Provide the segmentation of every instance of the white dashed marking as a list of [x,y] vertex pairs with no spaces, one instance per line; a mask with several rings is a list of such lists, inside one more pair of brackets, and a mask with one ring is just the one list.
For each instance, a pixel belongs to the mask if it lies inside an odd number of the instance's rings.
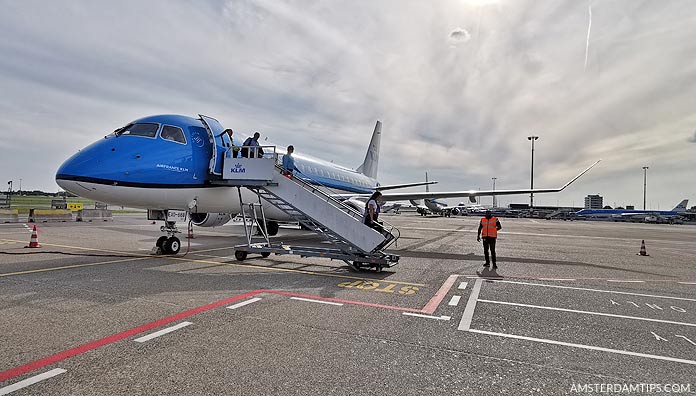
[[151,334],[138,338],[133,341],[143,343],[150,340],[155,338],[169,333],[190,325],[194,323],[191,322],[182,322],[180,324],[166,328]]

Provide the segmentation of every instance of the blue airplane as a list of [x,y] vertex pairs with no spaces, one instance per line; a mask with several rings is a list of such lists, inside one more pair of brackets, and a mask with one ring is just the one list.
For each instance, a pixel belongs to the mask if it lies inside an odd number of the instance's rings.
[[625,220],[644,218],[650,215],[654,216],[669,217],[679,216],[687,211],[688,199],[684,199],[673,209],[669,211],[641,210],[625,209],[584,209],[575,213],[577,217],[589,219],[604,219]]
[[[189,212],[192,224],[202,227],[221,226],[241,212],[237,188],[214,183],[221,177],[223,158],[231,145],[242,146],[243,140],[236,132],[231,143],[223,125],[213,118],[201,115],[197,118],[179,115],[153,115],[130,122],[78,152],[64,162],[57,171],[56,182],[64,190],[83,197],[108,204],[159,211],[177,210]],[[355,170],[297,152],[293,154],[299,177],[316,184],[320,184],[330,189],[333,196],[362,211],[367,197],[376,190],[384,191],[427,184],[422,182],[391,185],[380,185],[377,178],[381,132],[381,122],[377,121],[363,164]],[[383,192],[383,200],[390,201],[467,197],[474,202],[476,196],[557,192],[563,190],[599,162],[597,161],[560,188],[482,191],[478,190],[439,192]],[[278,231],[278,222],[293,221],[290,216],[270,203],[264,202],[268,234],[275,235]],[[254,202],[257,198],[252,192],[243,189],[242,202]],[[275,153],[286,154],[279,147]]]

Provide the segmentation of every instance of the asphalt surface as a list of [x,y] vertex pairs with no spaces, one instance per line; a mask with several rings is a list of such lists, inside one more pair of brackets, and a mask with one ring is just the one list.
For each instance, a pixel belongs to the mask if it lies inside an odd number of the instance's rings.
[[[565,394],[628,390],[647,395],[661,389],[696,392],[696,230],[695,226],[503,219],[497,246],[499,270],[484,271],[481,245],[475,241],[478,218],[441,218],[404,214],[383,217],[400,229],[402,237],[391,251],[402,256],[399,264],[380,273],[368,270],[357,272],[342,262],[325,259],[275,255],[265,259],[251,254],[243,263],[234,259],[234,247],[245,239],[238,223],[212,229],[196,228],[194,240],[183,239],[182,251],[176,256],[157,256],[150,253],[160,229],[141,215],[117,216],[113,222],[38,224],[40,248],[27,249],[30,233],[25,225],[0,223],[0,394],[27,395],[154,395],[381,394],[410,395]],[[290,244],[321,245],[313,234],[298,229],[282,228],[275,240]],[[637,255],[644,239],[649,257]]]

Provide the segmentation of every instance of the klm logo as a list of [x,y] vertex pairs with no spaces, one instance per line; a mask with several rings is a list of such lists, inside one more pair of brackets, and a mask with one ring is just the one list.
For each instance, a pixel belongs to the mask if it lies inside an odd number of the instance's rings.
[[239,163],[237,163],[230,171],[233,173],[245,173],[246,171],[246,169]]

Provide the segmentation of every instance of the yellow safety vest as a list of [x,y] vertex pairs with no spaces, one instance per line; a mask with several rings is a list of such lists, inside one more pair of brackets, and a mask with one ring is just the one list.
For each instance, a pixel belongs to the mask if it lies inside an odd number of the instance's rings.
[[483,217],[481,220],[482,229],[481,230],[481,237],[488,237],[497,238],[497,219],[494,215],[489,219]]

